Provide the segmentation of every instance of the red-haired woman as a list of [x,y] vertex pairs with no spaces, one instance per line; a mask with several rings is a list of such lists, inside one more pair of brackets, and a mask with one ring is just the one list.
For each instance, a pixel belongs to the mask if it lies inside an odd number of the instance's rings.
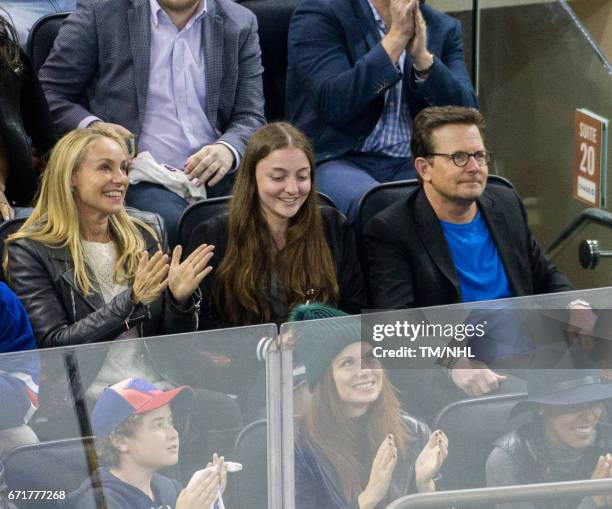
[[[311,392],[310,402],[301,419],[296,440],[295,461],[296,509],[370,509],[386,507],[394,499],[410,493],[435,491],[438,472],[447,455],[448,439],[440,429],[431,434],[427,425],[401,412],[395,392],[378,360],[372,356],[372,345],[361,342],[361,321],[353,316],[305,324],[294,331],[296,357],[305,365],[307,382]],[[315,304],[298,307],[290,317],[291,321],[318,318],[339,317],[345,314],[328,307]]]

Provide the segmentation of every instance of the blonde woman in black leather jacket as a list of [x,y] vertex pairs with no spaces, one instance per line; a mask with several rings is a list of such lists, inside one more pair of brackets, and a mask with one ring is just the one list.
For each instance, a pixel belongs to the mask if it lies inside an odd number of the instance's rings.
[[[111,134],[94,128],[73,131],[60,140],[52,153],[42,184],[41,193],[33,212],[20,230],[8,238],[5,268],[10,284],[27,309],[40,348],[75,345],[197,330],[198,285],[210,270],[208,262],[212,254],[212,247],[200,246],[183,263],[179,263],[182,248],[177,247],[169,258],[163,224],[157,215],[124,208],[124,199],[128,184],[128,155],[123,141]],[[97,355],[97,362],[88,363],[84,383],[99,382],[100,387],[134,374],[135,363],[154,381],[173,381],[170,374],[165,374],[150,352],[132,352],[133,363],[123,363],[124,373],[104,369],[110,358]]]

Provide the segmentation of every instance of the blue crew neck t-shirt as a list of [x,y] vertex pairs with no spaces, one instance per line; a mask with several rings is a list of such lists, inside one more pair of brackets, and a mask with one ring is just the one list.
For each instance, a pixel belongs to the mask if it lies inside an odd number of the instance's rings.
[[479,210],[471,223],[459,224],[439,220],[450,250],[451,254],[459,279],[463,303],[504,298],[513,296],[501,259],[482,215]]

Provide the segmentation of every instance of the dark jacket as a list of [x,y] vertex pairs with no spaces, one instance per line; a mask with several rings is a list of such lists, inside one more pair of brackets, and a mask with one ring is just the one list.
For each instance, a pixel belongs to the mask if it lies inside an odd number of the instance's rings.
[[22,74],[16,74],[13,70],[0,69],[0,146],[3,145],[8,159],[9,175],[7,182],[6,196],[11,203],[18,206],[29,206],[38,188],[38,178],[32,162],[32,154],[29,137],[39,156],[46,154],[53,146],[56,140],[55,131],[44,94],[25,53],[22,50],[20,55],[23,68]]
[[[443,305],[462,302],[459,278],[440,223],[423,190],[420,186],[406,197],[378,214],[365,227],[365,246],[367,250],[369,291],[372,307],[382,309],[399,309]],[[521,296],[574,290],[564,275],[549,263],[528,228],[526,212],[518,195],[514,190],[497,184],[489,183],[477,202],[497,249],[514,296]]]
[[371,132],[382,114],[386,92],[402,78],[402,97],[407,103],[412,119],[427,106],[457,105],[479,107],[465,64],[460,21],[425,5],[421,8],[428,30],[428,49],[435,57],[434,64],[426,81],[421,86],[415,82],[411,59],[407,54],[402,73],[392,63],[383,47],[372,12],[366,0],[303,0],[296,9],[290,23],[288,39],[288,63],[286,87],[286,108],[287,119],[301,129],[313,141],[318,162],[337,158],[359,147]]
[[156,500],[153,500],[147,495],[136,487],[124,482],[111,474],[107,468],[100,468],[98,472],[101,486],[94,489],[92,480],[87,478],[76,491],[70,494],[71,507],[81,509],[97,509],[95,497],[103,495],[107,509],[174,509],[179,494],[182,488],[179,482],[158,474],[154,474],[151,481],[151,487]]
[[[180,309],[167,291],[149,306],[132,304],[130,299],[131,287],[119,294],[106,304],[94,281],[90,296],[85,296],[75,282],[74,266],[67,248],[55,249],[29,239],[20,239],[8,245],[8,272],[12,287],[28,311],[39,348],[77,345],[111,341],[128,328],[137,327],[140,337],[195,331],[198,321],[195,303],[193,299],[185,309]],[[143,221],[154,229],[160,241],[152,238],[146,231],[142,230],[149,255],[155,254],[160,244],[167,252],[167,240],[161,218],[156,214],[129,209],[130,215]],[[85,373],[81,373],[85,387],[94,380],[105,359],[99,350],[93,350]],[[174,378],[161,368],[167,362],[166,354],[159,353],[156,367],[166,380],[174,382]],[[155,353],[164,347],[158,340],[150,350],[152,361],[156,359]]]
[[[357,499],[346,502],[342,493],[340,481],[337,473],[323,451],[302,436],[298,434],[295,450],[295,475],[296,509],[359,509]],[[403,413],[403,418],[407,428],[413,439],[408,445],[409,452],[407,456],[399,459],[395,469],[392,483],[399,488],[401,497],[416,491],[414,470],[416,459],[430,437],[430,429],[426,424]],[[379,507],[385,507],[386,503],[381,503]],[[391,499],[385,502],[390,503]]]
[[[335,266],[340,292],[340,297],[336,307],[348,313],[357,314],[366,306],[366,298],[361,270],[356,256],[354,238],[352,231],[346,220],[337,210],[330,207],[321,207],[321,211],[325,233]],[[218,267],[226,252],[228,239],[228,215],[224,214],[213,218],[199,225],[192,233],[188,242],[186,252],[190,253],[202,243],[214,244],[215,248],[214,255],[210,263],[214,267]],[[201,329],[208,329],[232,326],[223,322],[211,297],[211,290],[215,276],[215,270],[202,282]],[[273,316],[273,321],[279,324],[285,321],[287,316]]]
[[[599,456],[612,452],[612,439],[605,423],[600,422],[597,428],[597,435],[593,444],[584,448],[574,464],[570,465],[566,457],[559,465],[549,458],[547,442],[544,436],[541,423],[537,421],[526,423],[518,429],[504,436],[497,441],[487,461],[486,470],[488,486],[494,486],[572,481],[591,478]],[[553,499],[534,502],[526,502],[498,504],[497,509],[590,509],[596,507],[590,497],[578,498],[565,497],[562,499]]]

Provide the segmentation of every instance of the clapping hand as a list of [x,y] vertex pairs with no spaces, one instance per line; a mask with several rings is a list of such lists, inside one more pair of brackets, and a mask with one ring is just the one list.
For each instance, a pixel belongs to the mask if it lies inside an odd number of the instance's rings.
[[175,247],[173,252],[168,275],[168,286],[171,293],[175,300],[180,303],[184,303],[194,292],[197,289],[201,282],[212,269],[208,264],[213,255],[214,245],[202,244],[195,250],[180,264],[180,260],[182,252],[182,248],[180,245]]
[[389,435],[381,444],[374,458],[368,483],[365,490],[358,496],[359,509],[372,509],[378,505],[387,495],[398,458],[398,452],[395,444],[393,435]]
[[448,453],[448,439],[442,430],[436,430],[431,436],[429,440],[417,458],[415,465],[415,475],[417,490],[423,492],[435,491],[436,488],[433,479],[436,476]]
[[427,27],[423,16],[417,3],[414,9],[414,34],[408,44],[408,52],[414,65],[417,70],[421,70],[428,69],[433,63],[433,56],[429,52],[427,46]]
[[169,268],[168,263],[168,257],[160,249],[150,259],[148,252],[145,250],[140,259],[136,272],[131,294],[131,298],[133,302],[149,305],[159,297],[166,287]]
[[176,505],[176,509],[210,509],[219,496],[221,481],[221,470],[223,465],[211,468],[212,464],[210,462],[205,469],[195,473],[187,486],[179,494]]
[[213,453],[212,466],[216,467],[220,477],[220,482],[219,491],[222,495],[224,493],[227,483],[227,467],[224,461],[224,456],[219,457],[217,453]]
[[[604,479],[612,477],[612,454],[607,454],[604,456],[599,456],[598,461],[592,475],[592,479]],[[612,496],[600,495],[592,497],[595,506],[599,508],[606,508],[612,506]]]
[[415,8],[417,8],[417,0],[390,0],[389,5],[389,13],[391,21],[389,30],[400,34],[406,38],[406,40],[410,40],[413,38],[415,29],[414,18]]

